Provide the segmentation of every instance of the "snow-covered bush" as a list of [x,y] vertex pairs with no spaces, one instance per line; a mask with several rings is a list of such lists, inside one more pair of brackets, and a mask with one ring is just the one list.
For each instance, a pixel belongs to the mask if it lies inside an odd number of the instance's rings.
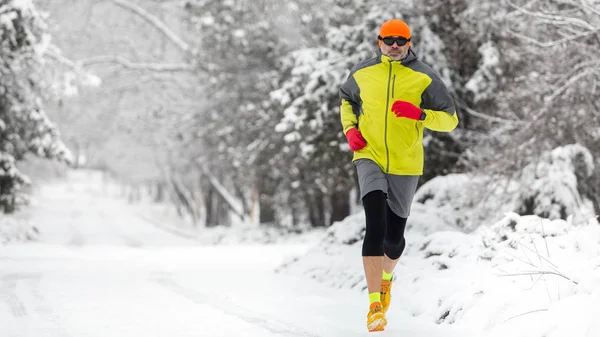
[[524,168],[519,178],[521,187],[517,202],[517,212],[521,214],[533,214],[552,219],[564,219],[573,214],[579,216],[582,211],[586,219],[592,216],[593,207],[589,201],[583,200],[578,189],[577,177],[588,178],[594,170],[593,158],[589,150],[578,144],[557,148],[544,154],[537,163],[533,163]]
[[537,215],[541,217],[566,220],[569,216],[573,216],[575,222],[586,221],[593,216],[593,204],[579,193],[579,186],[586,183],[578,180],[589,176],[594,169],[593,158],[586,148],[577,144],[557,148],[542,155],[539,161],[530,164],[512,177],[498,176],[491,177],[480,174],[453,174],[437,177],[422,185],[416,193],[413,207],[420,204],[430,206],[433,212],[448,225],[457,227],[467,231],[475,229],[482,223],[489,223],[499,220],[499,216],[506,212],[514,212],[524,215]]
[[32,241],[37,240],[39,233],[38,229],[25,221],[18,220],[7,216],[0,216],[0,244],[18,241]]

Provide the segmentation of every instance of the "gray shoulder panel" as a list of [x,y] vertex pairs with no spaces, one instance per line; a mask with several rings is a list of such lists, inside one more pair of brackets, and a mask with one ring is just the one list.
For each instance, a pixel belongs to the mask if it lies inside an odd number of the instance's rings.
[[358,117],[361,112],[362,100],[360,97],[360,89],[357,83],[352,75],[342,84],[339,90],[339,94],[341,99],[346,100],[352,107],[354,114]]
[[405,65],[416,72],[423,73],[430,77],[432,81],[422,94],[421,108],[439,111],[444,111],[452,115],[455,113],[455,108],[453,100],[447,88],[436,71],[429,66],[419,60],[415,60]]
[[373,57],[373,58],[362,61],[353,67],[351,71],[350,76],[351,76],[357,71],[361,69],[381,63],[381,58],[382,57],[378,56]]
[[354,114],[358,117],[362,111],[362,101],[360,97],[360,89],[353,75],[359,70],[371,66],[375,65],[381,62],[381,58],[378,56],[373,58],[365,60],[359,63],[353,67],[346,81],[342,85],[339,90],[340,98],[345,100],[349,102],[353,109]]
[[437,77],[439,80],[439,76],[431,67],[419,60],[414,60],[403,65],[417,72],[419,72],[423,73],[427,75],[433,80]]

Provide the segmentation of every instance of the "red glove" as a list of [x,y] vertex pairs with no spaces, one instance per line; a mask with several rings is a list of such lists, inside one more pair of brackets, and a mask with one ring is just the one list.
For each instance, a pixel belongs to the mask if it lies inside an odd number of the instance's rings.
[[409,102],[397,100],[393,104],[391,110],[395,113],[397,117],[402,117],[411,119],[416,120],[421,120],[422,111],[420,108]]
[[350,128],[346,133],[346,137],[351,150],[353,151],[357,151],[365,147],[366,146],[366,142],[361,133],[358,129],[354,128]]

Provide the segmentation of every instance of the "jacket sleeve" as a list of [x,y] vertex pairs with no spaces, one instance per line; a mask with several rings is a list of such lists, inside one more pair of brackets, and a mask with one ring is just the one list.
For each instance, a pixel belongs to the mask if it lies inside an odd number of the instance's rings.
[[358,128],[358,116],[360,115],[362,102],[360,95],[358,84],[356,82],[353,76],[354,72],[353,70],[347,79],[340,88],[339,92],[341,100],[340,112],[341,122],[344,134],[351,128]]
[[422,97],[421,108],[423,109],[424,115],[423,125],[430,130],[442,132],[449,132],[455,129],[458,124],[458,119],[453,100],[447,88],[437,74],[434,73],[430,75],[432,81],[423,93]]

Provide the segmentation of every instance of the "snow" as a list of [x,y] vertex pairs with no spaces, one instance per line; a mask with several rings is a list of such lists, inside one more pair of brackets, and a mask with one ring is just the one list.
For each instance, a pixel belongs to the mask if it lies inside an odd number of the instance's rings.
[[[410,317],[434,324],[449,325],[479,331],[478,336],[566,336],[565,331],[570,331],[569,336],[598,336],[600,327],[593,318],[599,311],[600,285],[600,224],[594,219],[582,225],[575,226],[562,219],[553,220],[509,213],[500,221],[488,226],[484,225],[470,235],[448,225],[436,215],[435,205],[427,206],[418,204],[408,222],[407,247],[396,269],[392,303],[402,303],[398,310]],[[279,270],[282,274],[299,276],[304,275],[326,285],[340,289],[354,289],[366,295],[366,284],[362,275],[361,249],[365,215],[358,213],[332,226],[323,240],[303,257],[289,259]]]
[[520,171],[508,176],[488,176],[482,173],[464,174],[452,174],[436,177],[428,181],[420,187],[415,196],[415,207],[427,206],[426,210],[413,212],[413,216],[421,217],[421,213],[439,218],[445,225],[469,231],[478,227],[483,223],[492,223],[501,219],[504,213],[513,211],[523,214],[533,214],[552,219],[567,219],[568,214],[573,216],[575,223],[584,222],[594,216],[592,204],[578,193],[578,176],[585,180],[591,173],[594,165],[590,151],[577,143],[557,148],[541,155],[538,161],[530,164]]
[[38,236],[39,233],[37,229],[29,224],[28,222],[22,221],[17,220],[7,216],[3,216],[0,220],[0,244],[4,244],[8,242],[19,241],[35,240]]
[[[40,228],[39,242],[16,243],[0,246],[0,335],[4,337],[51,336],[247,336],[251,337],[288,336],[342,337],[349,336],[369,336],[364,327],[365,304],[363,295],[352,290],[332,289],[306,278],[280,274],[273,272],[284,260],[305,254],[311,245],[304,243],[202,246],[193,238],[163,230],[138,216],[139,209],[115,197],[113,187],[104,184],[102,175],[94,172],[76,171],[69,174],[68,180],[49,183],[36,191],[31,208],[14,216]],[[390,314],[389,330],[380,335],[408,335],[416,337],[467,336],[453,327],[442,327],[413,319],[400,310]]]
[[488,41],[480,46],[478,50],[481,57],[479,68],[472,76],[470,80],[465,84],[465,88],[474,94],[474,101],[476,102],[487,99],[496,94],[495,90],[498,86],[499,77],[502,75],[502,70],[499,68],[500,64],[500,52],[494,42]]
[[[22,212],[0,219],[0,229],[22,227],[26,233],[33,226],[40,232],[29,241],[8,243],[0,247],[0,334],[4,337],[51,336],[293,336],[369,336],[364,327],[367,299],[360,253],[364,228],[364,215],[362,210],[324,231],[292,239],[272,240],[273,244],[264,244],[259,237],[245,241],[234,238],[243,235],[233,228],[219,230],[222,237],[217,246],[207,238],[217,234],[206,229],[184,231],[173,219],[159,217],[155,204],[130,205],[115,195],[119,187],[107,183],[103,175],[92,171],[71,171],[67,180],[56,180],[35,190],[31,206]],[[533,215],[523,216],[510,212],[502,213],[499,221],[485,223],[468,233],[448,221],[438,209],[466,192],[457,192],[468,180],[458,174],[449,181],[438,180],[435,184],[442,192],[432,195],[433,187],[424,186],[412,210],[407,229],[407,247],[396,269],[388,327],[381,335],[422,337],[439,336],[593,337],[600,334],[597,318],[600,313],[600,225],[596,219],[575,223],[572,219],[548,219]]]

